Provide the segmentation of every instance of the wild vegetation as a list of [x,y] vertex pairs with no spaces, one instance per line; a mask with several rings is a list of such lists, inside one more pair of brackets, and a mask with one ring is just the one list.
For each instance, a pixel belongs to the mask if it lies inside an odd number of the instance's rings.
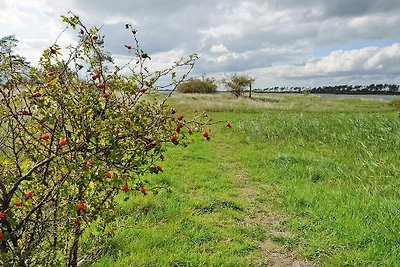
[[[190,119],[180,114],[166,104],[167,96],[158,101],[145,97],[154,90],[160,77],[170,76],[170,87],[174,90],[193,68],[197,55],[190,56],[185,60],[181,59],[168,69],[151,71],[146,66],[149,56],[140,48],[136,35],[137,30],[127,23],[126,29],[132,37],[132,44],[125,44],[126,52],[133,57],[125,66],[115,66],[111,55],[104,51],[104,38],[96,27],[87,28],[76,15],[63,16],[66,27],[64,31],[71,30],[78,36],[76,43],[63,49],[56,42],[43,52],[39,67],[31,67],[24,58],[14,54],[13,50],[18,41],[11,36],[0,39],[0,135],[0,266],[75,266],[90,262],[98,252],[105,238],[114,231],[107,226],[115,219],[115,197],[122,193],[127,200],[134,192],[144,195],[169,188],[150,181],[152,177],[163,172],[162,159],[168,143],[185,145],[186,136],[201,131],[204,137],[209,133],[202,130],[201,116]],[[119,74],[123,69],[128,67],[133,72],[128,76]],[[89,242],[92,247],[81,248],[84,242]],[[90,233],[90,239],[81,239],[86,233]],[[176,74],[176,69],[180,69],[181,76]]]
[[206,110],[209,116],[217,120],[226,119],[231,122],[231,128],[221,125],[216,125],[209,128],[211,138],[209,142],[199,137],[194,138],[195,142],[186,149],[172,148],[166,154],[165,171],[158,179],[171,186],[172,192],[163,192],[151,198],[135,197],[124,203],[120,198],[121,219],[116,227],[117,231],[100,258],[93,266],[122,266],[134,262],[139,266],[264,266],[277,264],[303,266],[313,265],[330,266],[396,266],[400,247],[397,238],[399,215],[398,178],[399,174],[397,150],[400,144],[400,121],[397,113],[389,102],[351,99],[324,99],[309,95],[256,95],[252,98],[237,98],[229,94],[207,95],[185,95],[174,96],[171,103],[180,112],[190,112],[194,107]]
[[217,92],[217,86],[216,80],[208,77],[203,77],[201,78],[193,78],[184,82],[183,82],[177,87],[177,91],[184,93],[213,93]]

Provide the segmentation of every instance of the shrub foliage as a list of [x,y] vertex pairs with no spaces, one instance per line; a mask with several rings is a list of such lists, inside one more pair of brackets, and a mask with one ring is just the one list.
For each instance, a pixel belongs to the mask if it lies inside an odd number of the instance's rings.
[[203,78],[197,78],[191,79],[182,83],[178,86],[177,90],[183,93],[215,93],[217,90],[217,85],[215,80],[211,78],[205,77],[201,77]]
[[[77,16],[72,15],[63,17],[67,30],[75,31],[78,43],[63,49],[56,43],[44,51],[37,68],[30,67],[23,58],[12,53],[17,41],[12,36],[1,40],[0,81],[0,266],[76,266],[86,258],[90,251],[80,252],[81,237],[85,229],[91,227],[94,237],[111,234],[106,226],[114,217],[114,197],[118,194],[132,194],[136,192],[144,195],[159,187],[145,180],[163,170],[160,164],[163,152],[170,145],[183,144],[188,129],[202,131],[200,124],[177,115],[166,103],[167,98],[156,101],[146,96],[156,89],[159,77],[170,76],[173,92],[192,69],[197,56],[193,55],[186,60],[182,59],[166,70],[150,71],[145,64],[151,59],[139,46],[135,29],[127,23],[126,28],[132,35],[132,44],[124,44],[132,59],[124,66],[115,66],[111,55],[104,51],[104,38],[96,27],[87,28]],[[185,75],[179,77],[175,72],[179,67]],[[122,70],[131,70],[130,75],[121,75]]]

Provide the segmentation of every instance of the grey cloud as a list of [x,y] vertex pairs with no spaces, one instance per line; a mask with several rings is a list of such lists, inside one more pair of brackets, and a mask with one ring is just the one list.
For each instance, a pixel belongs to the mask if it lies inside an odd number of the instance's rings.
[[326,1],[325,14],[328,16],[339,16],[337,17],[358,16],[380,12],[386,12],[400,9],[400,2],[396,0],[378,0],[380,1],[372,0],[336,0],[334,1]]
[[266,2],[275,8],[282,9],[311,8],[316,8],[321,10],[321,18],[324,17],[328,18],[332,16],[339,17],[359,16],[366,15],[379,12],[387,12],[400,9],[400,2],[396,0],[326,0],[271,0]]

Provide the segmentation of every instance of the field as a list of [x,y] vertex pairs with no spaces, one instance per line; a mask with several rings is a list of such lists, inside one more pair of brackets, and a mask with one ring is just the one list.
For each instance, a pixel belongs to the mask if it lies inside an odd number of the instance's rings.
[[115,236],[108,240],[93,267],[108,266],[324,266],[393,266],[398,265],[400,220],[399,177],[400,118],[391,102],[353,99],[323,99],[309,95],[256,95],[253,99],[233,97],[229,95],[184,95],[176,94],[169,103],[177,108],[178,114],[191,115],[193,110],[204,111],[215,121],[232,121],[232,129],[227,129],[222,122],[209,127],[211,140],[207,141],[199,135],[193,136],[193,142],[185,149],[171,145],[164,164],[164,173],[158,175],[157,182],[171,188],[171,192],[163,190],[157,195],[138,195],[125,201],[120,195],[119,221],[114,224]]

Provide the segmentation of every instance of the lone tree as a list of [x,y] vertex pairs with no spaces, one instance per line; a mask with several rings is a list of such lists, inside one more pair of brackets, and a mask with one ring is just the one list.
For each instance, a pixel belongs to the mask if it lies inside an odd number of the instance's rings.
[[250,75],[244,74],[241,75],[235,74],[233,76],[228,78],[222,79],[222,81],[223,85],[237,97],[241,96],[244,92],[246,87],[249,87],[249,97],[251,97],[252,87],[252,85],[255,80],[255,78],[248,76]]
[[202,76],[204,77],[200,78],[194,78],[182,83],[178,86],[177,90],[183,93],[215,93],[217,90],[217,85],[215,79]]

